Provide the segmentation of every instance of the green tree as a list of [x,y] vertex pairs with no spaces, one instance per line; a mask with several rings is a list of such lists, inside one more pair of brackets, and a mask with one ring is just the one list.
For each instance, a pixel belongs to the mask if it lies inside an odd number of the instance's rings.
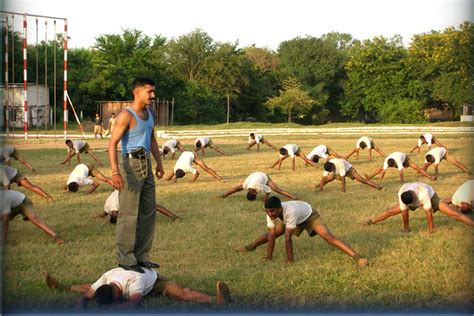
[[288,114],[288,123],[292,122],[292,116],[300,114],[309,112],[315,102],[309,95],[307,91],[302,90],[302,85],[295,77],[291,77],[283,81],[282,85],[284,90],[280,90],[280,95],[269,99],[267,101],[265,104],[270,110],[280,109],[284,113]]

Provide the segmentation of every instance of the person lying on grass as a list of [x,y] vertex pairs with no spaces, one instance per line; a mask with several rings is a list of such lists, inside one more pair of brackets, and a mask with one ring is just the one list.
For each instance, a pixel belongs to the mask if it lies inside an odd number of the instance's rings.
[[275,163],[268,168],[272,168],[278,165],[278,170],[280,170],[283,161],[288,158],[291,158],[292,162],[292,170],[295,171],[295,157],[299,157],[304,160],[306,164],[310,164],[316,168],[320,168],[312,161],[307,159],[303,152],[302,152],[296,144],[288,144],[279,149],[279,157],[275,162]]
[[446,148],[442,147],[437,147],[427,152],[425,156],[425,163],[422,169],[426,171],[433,163],[434,167],[434,175],[433,177],[435,181],[438,176],[438,167],[441,161],[445,160],[449,162],[457,167],[469,175],[471,175],[471,171],[465,166],[455,159],[452,154],[450,154]]
[[472,211],[474,202],[474,180],[468,180],[460,186],[458,188],[455,192],[451,198],[446,198],[441,201],[449,205],[453,205],[456,210],[462,213],[469,213]]
[[[110,215],[110,219],[109,220],[111,224],[116,224],[118,217],[120,208],[119,197],[119,190],[114,190],[109,196],[106,200],[104,206],[104,211],[97,217],[103,218]],[[156,204],[156,211],[170,218],[174,221],[183,219],[178,216],[163,206]]]
[[260,134],[250,133],[249,136],[247,150],[249,150],[255,145],[257,145],[257,151],[259,151],[260,145],[262,143],[276,150],[278,150],[278,148],[271,144],[264,136]]
[[370,175],[365,175],[366,179],[370,180],[374,177],[380,174],[380,181],[382,181],[386,172],[388,168],[397,168],[399,174],[400,180],[403,184],[404,180],[403,169],[407,169],[410,167],[418,173],[421,174],[431,180],[434,180],[434,178],[427,174],[425,170],[418,166],[405,154],[401,152],[393,152],[385,158],[382,168],[379,167],[374,169],[373,173]]
[[7,165],[0,165],[0,186],[8,190],[9,190],[12,183],[16,183],[17,185],[22,187],[35,193],[49,202],[54,202],[53,198],[40,187],[33,184],[19,171],[17,169]]
[[232,194],[245,190],[247,191],[247,200],[252,201],[256,200],[257,194],[264,192],[264,201],[268,200],[268,197],[272,190],[291,199],[296,200],[297,198],[289,192],[282,189],[265,173],[261,172],[254,172],[247,177],[243,184],[237,186],[229,190],[221,195],[220,197],[224,198]]
[[410,231],[409,224],[409,210],[414,211],[420,207],[423,207],[427,220],[429,233],[433,233],[434,229],[433,214],[438,210],[446,215],[467,225],[472,227],[474,226],[474,222],[471,218],[452,207],[445,201],[440,201],[439,197],[431,186],[422,182],[405,183],[398,192],[398,196],[399,200],[398,204],[391,207],[388,210],[381,213],[370,219],[366,220],[363,224],[367,226],[375,224],[395,215],[402,214],[402,217],[404,232],[408,233]]
[[[325,159],[326,161],[330,158],[343,158],[343,157],[330,148],[325,145],[317,145],[306,157],[307,159],[313,161],[314,163],[318,163],[321,159]],[[308,163],[306,163],[307,167]]]
[[427,144],[427,145],[430,151],[433,143],[439,146],[439,147],[443,147],[447,148],[442,144],[440,143],[438,139],[434,137],[431,133],[424,133],[419,137],[417,145],[412,149],[411,148],[410,153],[414,152],[416,149],[418,154],[420,153],[420,150],[423,144]]
[[90,176],[95,177],[100,180],[113,186],[112,180],[104,175],[96,168],[90,164],[78,164],[73,170],[70,174],[66,185],[63,189],[64,192],[71,192],[76,193],[79,189],[79,187],[87,185],[91,185],[91,189],[85,193],[89,194],[93,192],[98,188],[100,184],[92,179],[88,178]]
[[385,153],[378,147],[375,144],[372,138],[366,136],[362,136],[357,140],[356,144],[356,148],[349,153],[349,154],[344,158],[348,160],[355,152],[357,161],[359,158],[359,152],[360,150],[364,150],[366,148],[369,150],[368,159],[370,161],[372,157],[372,150],[375,150],[380,156],[385,157],[386,157]]
[[174,160],[176,150],[183,152],[185,151],[184,146],[177,140],[175,139],[171,139],[163,143],[161,150],[161,154],[163,157],[164,160],[165,158],[165,157],[170,151],[171,153],[171,160]]
[[200,149],[204,158],[205,154],[205,148],[208,147],[223,155],[228,156],[230,155],[228,154],[221,149],[217,147],[209,137],[198,137],[194,142],[194,152],[197,153]]
[[65,242],[55,231],[36,215],[36,211],[31,200],[22,193],[17,191],[0,189],[0,194],[2,202],[1,216],[2,226],[2,238],[5,243],[8,234],[9,222],[13,220],[16,216],[20,214],[23,216],[23,220],[29,221],[54,239],[57,244],[61,244]]
[[91,284],[70,285],[61,283],[55,278],[47,272],[45,272],[45,280],[48,287],[52,289],[74,292],[79,292],[83,295],[76,307],[86,307],[89,302],[93,299],[99,306],[108,306],[116,304],[123,308],[134,307],[138,307],[146,295],[155,296],[161,295],[178,300],[212,304],[218,304],[222,305],[231,303],[230,291],[228,287],[224,282],[220,281],[216,282],[216,295],[212,296],[202,292],[189,288],[183,286],[175,282],[169,280],[152,269],[144,267],[144,272],[140,273],[130,270],[125,270],[121,268],[115,268],[104,273],[98,280]]
[[68,147],[68,151],[67,155],[65,159],[61,164],[65,164],[70,165],[70,162],[73,156],[77,154],[77,160],[79,165],[81,163],[80,154],[82,153],[86,153],[90,155],[95,161],[100,166],[104,166],[102,162],[94,155],[90,146],[88,143],[82,140],[76,140],[72,141],[68,139],[65,142],[66,146]]
[[346,192],[346,178],[354,179],[363,184],[365,184],[376,189],[380,191],[384,191],[384,188],[372,181],[364,178],[356,171],[348,161],[344,159],[335,158],[330,160],[324,164],[324,170],[322,178],[320,182],[319,189],[322,192],[324,185],[336,179],[340,180],[342,184],[341,192]]
[[174,168],[173,172],[165,179],[169,181],[174,178],[176,183],[178,178],[183,178],[188,172],[194,175],[191,182],[195,182],[200,174],[197,170],[192,167],[193,162],[203,169],[205,171],[216,179],[221,182],[225,182],[223,178],[218,175],[216,171],[207,166],[203,160],[199,158],[199,157],[196,153],[188,151],[184,151],[181,155],[176,162]]
[[[245,246],[239,246],[233,249],[239,252],[248,252],[253,251],[260,245],[267,244],[267,255],[262,259],[267,260],[272,260],[276,238],[285,235],[285,247],[287,256],[286,263],[294,263],[293,245],[292,236],[295,235],[299,237],[303,230],[307,231],[310,237],[318,235],[331,245],[334,246],[349,256],[361,267],[368,265],[368,260],[364,258],[353,250],[350,246],[340,239],[334,236],[321,219],[319,213],[309,203],[302,201],[296,201],[282,202],[277,196],[271,196],[265,203],[265,208],[268,232],[263,234],[251,243]],[[277,223],[278,218],[281,222]]]

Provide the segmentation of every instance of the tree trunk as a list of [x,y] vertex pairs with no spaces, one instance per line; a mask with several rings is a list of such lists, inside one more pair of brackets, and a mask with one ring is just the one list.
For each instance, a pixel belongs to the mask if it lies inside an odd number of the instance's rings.
[[228,93],[227,95],[227,124],[229,124],[230,108],[230,97]]
[[291,106],[288,110],[288,123],[291,123]]

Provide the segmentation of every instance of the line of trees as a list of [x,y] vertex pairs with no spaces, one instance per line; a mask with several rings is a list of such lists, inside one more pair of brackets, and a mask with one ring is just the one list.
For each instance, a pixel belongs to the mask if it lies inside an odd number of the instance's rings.
[[[237,43],[223,43],[214,41],[206,32],[200,29],[170,40],[158,35],[153,38],[136,29],[125,29],[122,34],[104,34],[97,38],[94,47],[70,49],[68,57],[68,90],[73,103],[88,115],[93,115],[97,100],[131,100],[130,84],[135,76],[149,76],[155,80],[159,99],[175,99],[175,122],[179,124],[202,124],[224,123],[228,114],[231,121],[259,121],[276,122],[291,121],[307,124],[316,124],[332,121],[365,120],[393,123],[414,123],[426,120],[422,110],[431,107],[450,107],[458,117],[463,104],[474,104],[474,49],[474,23],[466,21],[457,27],[415,35],[407,49],[398,35],[391,38],[378,37],[360,42],[349,34],[329,33],[319,37],[298,37],[281,43],[276,51],[254,46],[239,48]],[[62,90],[62,41],[60,37],[58,41],[28,46],[30,82],[34,82],[36,59],[38,60],[38,81],[44,84],[45,55],[50,70],[53,66],[53,55],[57,55],[57,90]],[[13,40],[18,49],[14,53],[14,79],[21,83],[23,70],[20,34],[15,34]],[[53,87],[53,75],[48,73],[48,86]],[[62,104],[62,94],[59,93],[58,104]]]

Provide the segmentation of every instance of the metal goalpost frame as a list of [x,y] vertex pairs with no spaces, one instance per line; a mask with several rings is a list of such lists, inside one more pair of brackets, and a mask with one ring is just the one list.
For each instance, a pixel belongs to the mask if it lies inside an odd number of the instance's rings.
[[[14,83],[14,40],[15,36],[14,31],[14,20],[15,16],[23,16],[23,100],[23,123],[24,139],[28,140],[28,94],[27,87],[28,71],[27,66],[28,62],[27,49],[27,37],[28,17],[36,17],[36,26],[38,23],[38,18],[50,19],[54,19],[55,37],[54,43],[56,44],[56,20],[60,20],[64,21],[64,37],[63,41],[64,55],[64,67],[63,71],[64,75],[63,90],[63,117],[64,139],[67,139],[67,124],[68,120],[67,97],[67,71],[68,25],[67,18],[14,12],[1,10],[0,14],[4,14],[6,18],[6,26],[5,45],[6,49],[5,54],[5,86],[7,94],[5,99],[6,121],[6,131],[8,136],[9,130],[9,102],[8,91],[9,87],[8,60],[8,40],[9,22],[8,15],[11,15],[12,19],[12,83]],[[47,40],[47,20],[45,23],[45,35]],[[47,87],[47,75],[45,75],[45,84]],[[47,66],[45,62],[45,74],[47,71]],[[56,99],[56,92],[53,98]],[[54,56],[55,54],[56,47],[54,49]],[[56,74],[54,74],[54,79],[56,78]],[[56,69],[56,65],[54,65],[54,69]],[[54,91],[56,91],[56,87],[54,87]],[[53,116],[57,116],[55,112]],[[47,50],[47,43],[46,41],[46,48]]]

